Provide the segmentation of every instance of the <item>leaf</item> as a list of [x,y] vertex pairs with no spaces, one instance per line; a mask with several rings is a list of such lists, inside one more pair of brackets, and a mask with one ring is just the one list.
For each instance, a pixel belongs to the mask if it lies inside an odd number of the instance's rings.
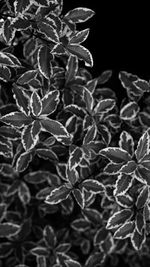
[[121,173],[118,177],[118,178],[115,185],[114,195],[118,195],[121,194],[121,195],[125,194],[132,185],[134,178],[130,175],[126,175],[128,174]]
[[16,167],[16,171],[21,172],[25,171],[27,168],[29,164],[32,160],[32,153],[28,151],[23,153],[22,153],[18,159],[17,158]]
[[37,73],[37,70],[30,70],[25,72],[18,78],[17,82],[20,86],[21,85],[27,84],[36,77]]
[[0,142],[0,155],[7,158],[12,158],[13,156],[13,149],[11,141],[10,141],[6,139],[7,140],[2,140],[2,136]]
[[65,109],[67,111],[71,112],[71,113],[76,115],[77,117],[84,118],[85,114],[85,110],[81,107],[77,106],[79,105],[73,104],[72,104],[65,106],[64,110]]
[[31,5],[30,0],[15,0],[14,3],[15,14],[18,15],[18,13],[22,13],[28,10]]
[[66,69],[65,77],[66,79],[66,84],[67,84],[74,79],[77,74],[78,68],[78,61],[76,56],[70,55],[67,62]]
[[7,45],[11,45],[13,38],[14,40],[16,30],[15,29],[12,24],[12,20],[11,22],[10,18],[6,18],[6,20],[4,22],[2,29],[2,35]]
[[89,50],[82,46],[77,44],[68,44],[67,46],[67,50],[73,55],[77,56],[79,59],[84,61],[86,66],[91,67],[93,66],[93,59],[91,54]]
[[14,66],[14,63],[12,59],[4,52],[0,51],[0,64],[2,64],[2,66]]
[[13,95],[14,98],[16,102],[16,104],[19,110],[27,116],[29,115],[29,100],[28,96],[25,92],[25,90],[20,86],[15,85],[17,84],[13,84],[13,89],[12,89],[14,94]]
[[19,112],[12,112],[10,113],[5,115],[0,118],[1,121],[7,124],[13,126],[11,127],[21,128],[26,125],[30,125],[28,124],[32,123],[32,118],[27,116],[23,113]]
[[98,85],[104,84],[109,81],[109,80],[112,76],[112,70],[107,70],[103,72],[102,72],[100,76],[99,75],[98,79],[97,83],[98,81]]
[[23,182],[22,181],[19,187],[18,194],[18,195],[22,203],[25,205],[29,204],[30,200],[31,200],[31,196],[28,186]]
[[30,21],[24,18],[22,18],[19,16],[18,16],[14,18],[12,22],[12,26],[16,31],[27,30],[31,25]]
[[128,221],[130,222],[125,222],[114,234],[114,238],[119,239],[125,239],[129,237],[131,237],[132,234],[134,230],[135,224],[134,226],[134,221]]
[[[68,181],[73,185],[77,182],[79,178],[79,174],[77,170],[75,168],[71,169],[69,168],[69,164],[67,164],[66,168],[65,166],[65,171],[64,176],[63,178],[60,172],[59,175],[61,175],[62,180],[63,179],[66,179],[67,177],[67,181]],[[62,167],[61,170],[63,170]]]
[[123,71],[119,72],[119,78],[123,87],[127,90],[128,95],[130,96],[129,93],[132,93],[134,97],[135,96],[141,96],[143,92],[142,91],[142,90],[138,88],[138,87],[134,85],[134,82],[138,80],[138,76],[136,75],[134,75],[130,73],[124,72],[126,71]]
[[41,46],[38,51],[37,59],[38,63],[38,66],[39,70],[41,73],[46,79],[50,79],[51,73],[51,64],[52,56],[49,49],[45,46]]
[[56,188],[51,191],[50,195],[46,197],[45,203],[50,204],[52,205],[57,204],[66,199],[67,199],[71,191],[72,190],[65,185],[63,185],[61,186]]
[[133,82],[133,84],[139,89],[145,92],[149,92],[150,90],[150,84],[146,81],[142,79],[137,78],[139,79]]
[[55,111],[60,100],[60,98],[59,100],[60,94],[58,90],[54,90],[52,91],[51,91],[45,95],[42,99],[42,110],[41,115],[43,115],[47,116],[54,112]]
[[72,36],[69,42],[71,44],[79,44],[85,41],[87,38],[89,34],[89,30],[90,32],[89,28],[81,31],[75,32],[77,33],[73,34],[73,38]]
[[88,191],[89,191],[94,194],[96,194],[100,193],[105,192],[105,188],[103,184],[96,180],[88,179],[86,179],[86,180],[82,182],[82,186]]
[[139,111],[139,107],[137,103],[133,101],[134,102],[130,102],[123,107],[120,111],[120,118],[123,120],[134,120],[136,117]]
[[29,183],[32,184],[39,184],[44,183],[47,179],[48,175],[49,177],[49,172],[41,170],[33,172],[31,172],[27,173],[24,177],[24,180]]
[[111,133],[107,126],[104,124],[101,123],[101,122],[97,125],[98,129],[98,132],[101,136],[104,142],[108,145],[111,141]]
[[104,169],[104,173],[108,174],[109,175],[114,175],[120,173],[120,170],[124,163],[115,163],[111,162],[109,163],[108,163]]
[[71,259],[67,260],[65,260],[66,267],[81,267],[81,265],[78,261]]
[[143,157],[147,155],[149,152],[149,141],[150,137],[148,131],[146,131],[141,137],[138,142],[137,148],[135,152],[136,157],[138,162],[141,162]]
[[0,221],[1,223],[4,218],[5,218],[7,209],[7,205],[6,204],[2,202],[1,204],[0,202]]
[[46,225],[43,231],[43,236],[45,243],[46,241],[47,246],[51,248],[55,248],[57,240],[56,237],[56,235],[53,228],[49,225]]
[[[94,99],[92,95],[86,88],[85,86],[84,95],[84,100],[86,104],[86,107],[89,113],[92,115],[94,103]],[[91,119],[89,118],[87,117],[87,119]]]
[[59,161],[57,156],[55,152],[52,151],[52,149],[50,149],[42,148],[44,149],[40,148],[42,149],[38,148],[40,149],[36,149],[36,154],[41,158],[52,161],[52,162],[57,161]]
[[0,65],[0,80],[2,80],[4,82],[8,82],[9,81],[11,77],[11,73],[9,68],[8,67],[4,65]]
[[115,104],[115,100],[113,99],[103,99],[105,100],[100,100],[94,109],[95,114],[101,113],[102,114],[103,114],[107,113],[114,108]]
[[128,153],[128,152],[120,148],[116,147],[108,147],[103,149],[102,149],[99,154],[107,158],[114,163],[119,163],[126,162],[131,160],[131,156]]
[[75,220],[71,223],[71,227],[76,231],[79,232],[83,232],[89,229],[91,225],[91,223],[85,219],[81,218]]
[[96,137],[97,133],[97,129],[96,125],[93,125],[88,127],[86,135],[84,137],[83,142],[84,146],[86,144],[88,144],[93,141]]
[[1,238],[10,237],[15,235],[18,234],[19,230],[20,232],[20,226],[17,224],[9,222],[4,222],[6,223],[0,223],[0,236]]
[[48,251],[46,247],[38,246],[30,250],[31,254],[32,254],[38,257],[38,258],[41,257],[47,257],[48,255]]
[[74,197],[76,201],[82,210],[83,208],[84,210],[85,205],[85,201],[84,192],[76,188],[75,190],[74,188],[72,192]]
[[20,135],[21,135],[19,130],[16,129],[10,126],[1,126],[0,129],[0,135],[8,139],[9,140],[16,140],[20,139]]
[[119,144],[120,148],[124,149],[125,150],[126,150],[132,157],[134,153],[134,141],[132,136],[126,131],[122,131],[121,135],[120,136]]
[[40,21],[38,24],[39,32],[41,32],[48,41],[56,43],[56,44],[59,43],[59,37],[55,28],[51,25],[43,21]]
[[127,174],[131,174],[136,170],[137,166],[136,162],[132,160],[133,161],[128,161],[126,164],[121,167],[120,172]]
[[71,141],[71,136],[67,131],[65,127],[59,122],[48,118],[41,120],[42,127],[46,130],[46,131],[50,133],[56,138],[58,142],[62,142],[63,144],[63,139],[66,138],[70,141]]
[[69,157],[69,166],[70,170],[75,169],[81,162],[83,158],[83,150],[79,147],[75,147],[75,148],[71,153]]
[[130,208],[134,205],[133,198],[128,194],[127,193],[124,195],[122,193],[118,194],[115,198],[116,198],[116,202],[122,207],[126,208]]
[[133,244],[134,249],[139,251],[140,249],[141,251],[142,247],[144,244],[146,240],[146,236],[144,231],[143,230],[142,235],[138,233],[138,230],[137,232],[136,227],[131,238],[132,246]]
[[142,191],[141,189],[140,193],[137,198],[136,203],[137,209],[139,209],[143,208],[146,204],[148,200],[149,194],[149,190],[148,186],[143,186]]
[[144,214],[142,213],[144,213],[142,209],[142,212],[138,211],[136,215],[135,222],[136,228],[139,234],[142,235],[142,232],[146,225],[145,218],[144,219]]
[[22,132],[21,137],[21,141],[23,146],[26,151],[33,149],[36,144],[38,140],[37,138],[33,138],[32,133],[32,124],[25,126]]
[[42,103],[39,95],[34,91],[31,96],[30,102],[30,106],[32,114],[35,116],[39,116],[41,114],[42,110]]
[[100,212],[93,208],[87,208],[83,210],[83,214],[92,224],[97,225],[101,225],[102,223],[102,217]]
[[106,228],[108,229],[112,229],[117,228],[123,224],[130,219],[131,219],[131,218],[133,214],[133,212],[129,209],[124,209],[119,211],[118,211],[113,214],[109,219],[107,223],[107,224]]
[[15,55],[11,53],[5,52],[6,53],[4,54],[10,58],[14,65],[14,67],[20,67],[21,65],[21,63]]
[[92,17],[94,17],[92,16],[96,13],[92,10],[87,8],[78,7],[80,8],[76,8],[72,10],[71,10],[65,15],[65,19],[69,20],[70,22],[70,20],[75,23],[81,23],[86,21]]

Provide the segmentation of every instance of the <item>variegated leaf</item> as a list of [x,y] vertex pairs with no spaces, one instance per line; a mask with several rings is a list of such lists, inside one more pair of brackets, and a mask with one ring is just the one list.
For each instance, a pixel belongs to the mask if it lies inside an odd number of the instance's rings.
[[44,36],[48,41],[56,43],[56,44],[59,43],[59,37],[55,28],[51,25],[43,21],[40,21],[38,24],[39,32],[43,34]]
[[8,56],[6,52],[0,51],[0,64],[1,64],[5,66],[14,66],[14,62],[13,61],[10,57],[11,56]]
[[10,69],[6,66],[4,65],[0,65],[0,80],[2,80],[4,82],[9,82],[11,75]]
[[134,228],[135,226],[134,221],[128,221],[130,222],[125,222],[114,234],[114,238],[119,239],[127,239],[125,238],[131,237],[132,233],[133,235]]
[[75,23],[81,23],[86,21],[92,17],[94,17],[92,16],[96,13],[92,10],[87,8],[78,7],[80,8],[76,8],[72,10],[71,10],[65,15],[65,19],[70,20]]
[[135,225],[137,230],[140,235],[142,235],[142,232],[146,225],[145,218],[144,217],[144,213],[142,209],[142,212],[140,211],[137,212],[135,220]]
[[79,105],[73,104],[72,104],[65,106],[64,110],[65,109],[67,111],[71,112],[71,113],[76,115],[77,117],[84,118],[85,114],[86,114],[84,109],[83,108],[78,106]]
[[120,226],[130,219],[131,219],[131,218],[133,214],[132,210],[130,209],[124,209],[119,211],[118,211],[113,214],[109,219],[107,223],[107,224],[106,228],[108,229],[112,229],[120,227]]
[[74,79],[77,74],[78,68],[78,61],[76,56],[70,55],[68,59],[68,61],[66,67],[66,71],[65,75],[66,79],[66,84],[67,84]]
[[32,131],[32,124],[25,126],[22,132],[21,137],[21,141],[23,146],[26,151],[31,150],[35,145],[36,144],[34,139],[33,138],[31,131]]
[[143,229],[142,234],[139,234],[137,230],[136,231],[136,227],[131,238],[132,246],[133,244],[134,249],[138,251],[142,249],[142,247],[144,244],[146,240],[146,237],[145,232]]
[[30,8],[31,5],[30,0],[15,0],[14,3],[14,7],[16,15],[19,13],[22,13],[26,11]]
[[86,104],[86,107],[89,113],[92,114],[93,110],[94,103],[94,99],[92,95],[86,88],[85,86],[84,91],[84,100]]
[[82,182],[82,187],[88,191],[89,191],[94,194],[96,194],[100,193],[105,192],[105,188],[103,184],[100,182],[96,180],[88,179],[86,179],[86,180]]
[[12,112],[8,114],[1,117],[0,120],[5,123],[12,126],[12,127],[21,128],[26,125],[30,125],[28,124],[32,123],[32,118],[27,116],[23,113],[19,112]]
[[57,241],[56,235],[53,228],[51,227],[53,226],[47,225],[46,225],[43,231],[43,236],[45,243],[46,241],[47,246],[53,249],[56,245]]
[[137,103],[133,101],[134,102],[130,102],[128,103],[123,107],[122,108],[120,111],[120,117],[121,119],[126,121],[130,121],[135,119],[139,111],[139,107]]
[[94,140],[96,137],[97,133],[97,129],[96,125],[93,125],[88,127],[87,132],[83,140],[83,144],[86,145],[84,144],[88,144],[93,141],[94,141]]
[[59,122],[48,118],[46,118],[42,120],[41,123],[44,130],[52,134],[57,140],[57,141],[61,142],[65,142],[64,141],[65,138],[69,140],[70,142],[72,137],[71,136],[67,131],[65,127]]
[[13,96],[16,102],[16,104],[19,110],[24,113],[24,114],[28,116],[29,114],[29,98],[24,89],[25,88],[20,87],[22,86],[18,86],[15,84],[13,84],[13,94],[14,92]]
[[141,137],[138,142],[137,148],[135,152],[136,157],[138,162],[141,162],[143,157],[147,155],[149,152],[150,137],[148,131],[146,131]]
[[26,19],[21,17],[22,16],[18,16],[16,17],[12,20],[12,24],[13,28],[17,31],[26,30],[31,26],[31,22],[30,21]]
[[123,173],[127,174],[131,174],[136,170],[137,166],[136,162],[132,160],[133,161],[129,161],[121,167],[120,172]]
[[38,63],[38,66],[39,70],[43,76],[47,79],[50,79],[51,73],[52,72],[51,67],[51,61],[53,57],[52,56],[49,49],[45,46],[41,46],[38,51],[37,59]]
[[76,34],[73,34],[73,38],[71,35],[71,38],[69,42],[71,43],[69,44],[79,44],[85,41],[87,38],[89,34],[89,28],[84,30],[74,33]]
[[81,265],[78,261],[71,259],[67,259],[69,260],[65,260],[65,263],[66,267],[81,267]]
[[84,153],[83,155],[83,150],[79,147],[75,147],[75,148],[71,153],[69,157],[69,166],[70,170],[74,169],[80,164],[82,159],[83,159]]
[[124,163],[115,163],[111,162],[109,163],[108,163],[104,169],[104,173],[108,174],[109,175],[114,175],[120,173],[120,170]]
[[81,218],[75,220],[71,223],[71,227],[75,230],[81,232],[83,232],[89,229],[91,224],[88,220]]
[[120,148],[124,149],[125,150],[126,150],[132,157],[134,153],[134,141],[132,136],[126,131],[122,131],[121,135],[120,136],[119,144]]
[[91,54],[89,50],[81,45],[75,44],[68,44],[67,46],[67,50],[73,55],[77,56],[79,59],[84,61],[86,66],[91,67],[93,66],[93,59]]
[[72,190],[73,195],[76,201],[82,210],[83,208],[84,210],[85,204],[85,197],[83,189],[82,191],[76,188]]
[[1,238],[14,236],[17,235],[20,230],[20,226],[17,224],[9,222],[4,222],[6,223],[0,223],[0,236]]
[[116,202],[122,207],[127,208],[131,208],[134,204],[133,198],[128,194],[126,193],[124,196],[122,193],[117,195],[116,195],[115,199],[116,197]]
[[42,111],[42,102],[39,95],[35,92],[33,92],[31,96],[30,102],[30,106],[32,114],[35,116],[40,116],[40,115]]
[[115,185],[114,195],[118,195],[121,194],[121,195],[125,194],[132,185],[134,179],[135,178],[130,175],[125,174],[121,173],[118,177],[118,178]]
[[55,111],[60,100],[59,99],[60,94],[58,90],[53,90],[55,91],[51,91],[45,95],[42,99],[42,110],[41,115],[47,116],[54,112]]
[[52,149],[50,149],[42,148],[44,149],[40,148],[38,149],[36,149],[36,153],[38,156],[39,157],[53,162],[56,161],[57,162],[58,161],[58,157],[57,157],[56,153],[53,152]]
[[128,153],[128,152],[118,147],[107,147],[109,148],[105,148],[101,150],[99,154],[107,158],[114,163],[118,163],[127,162],[131,160],[131,156]]
[[33,157],[31,152],[27,151],[23,153],[22,153],[17,160],[16,165],[15,167],[17,172],[22,172],[26,170],[29,164],[32,160],[32,156]]
[[30,70],[25,72],[18,78],[17,82],[20,86],[21,85],[27,84],[36,77],[37,73],[37,70]]
[[30,188],[26,185],[27,184],[22,181],[19,187],[18,191],[18,195],[22,203],[25,205],[29,204],[29,203],[31,199],[31,194],[29,189]]
[[100,100],[94,109],[95,114],[99,113],[103,114],[107,113],[114,108],[115,104],[115,100],[113,99],[102,99],[104,100]]
[[71,191],[72,190],[65,185],[63,185],[61,186],[56,188],[51,191],[50,195],[47,196],[45,202],[45,203],[50,204],[52,205],[57,204],[66,199],[67,199]]
[[136,203],[137,209],[139,209],[143,208],[146,204],[148,200],[149,194],[149,190],[148,186],[143,186],[142,191],[141,189],[140,193],[137,198]]
[[132,83],[136,86],[136,87],[145,92],[149,92],[150,90],[150,86],[149,82],[148,82],[145,80],[138,78],[139,79]]
[[69,168],[69,164],[66,164],[68,165],[64,167],[66,167],[65,170],[65,177],[66,177],[68,182],[69,182],[73,185],[77,182],[79,178],[79,174],[77,170],[75,168],[71,169]]

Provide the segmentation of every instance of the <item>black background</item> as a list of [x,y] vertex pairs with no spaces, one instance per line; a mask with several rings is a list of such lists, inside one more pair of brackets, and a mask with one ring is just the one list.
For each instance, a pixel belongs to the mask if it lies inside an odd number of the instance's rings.
[[87,41],[85,41],[84,46],[90,50],[93,56],[94,62],[94,66],[91,71],[95,75],[99,75],[103,71],[107,69],[112,69],[115,74],[122,70],[138,75],[141,78],[149,80],[150,76],[150,34],[149,7],[147,6],[141,1],[135,4],[134,1],[109,1],[93,0],[89,1],[85,0],[64,0],[64,5],[63,14],[76,7],[85,7],[93,9],[97,14],[87,22],[78,25],[78,29],[90,28],[90,34]]

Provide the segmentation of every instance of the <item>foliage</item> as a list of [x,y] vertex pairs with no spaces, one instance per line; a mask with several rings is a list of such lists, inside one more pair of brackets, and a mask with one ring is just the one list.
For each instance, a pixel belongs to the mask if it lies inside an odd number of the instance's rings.
[[118,77],[122,86],[125,90],[125,98],[119,103],[115,91],[108,87],[112,74],[111,70],[104,71],[99,77],[93,78],[89,70],[93,65],[93,59],[89,50],[81,44],[87,39],[90,29],[78,30],[78,23],[84,23],[96,13],[91,9],[80,7],[71,10],[63,14],[63,0],[6,0],[2,2],[0,25],[0,40],[3,47],[0,52],[0,266],[19,267],[28,267],[32,266],[45,267],[75,267],[116,266],[123,262],[130,266],[145,266],[149,259],[150,207],[149,189],[150,185],[150,117],[149,101],[150,83],[133,74],[120,70]]

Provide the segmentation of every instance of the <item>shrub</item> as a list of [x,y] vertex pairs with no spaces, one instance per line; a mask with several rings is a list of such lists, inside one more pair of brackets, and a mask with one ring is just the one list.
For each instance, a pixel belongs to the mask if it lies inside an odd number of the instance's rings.
[[90,29],[78,30],[78,24],[84,22],[93,17],[94,11],[87,8],[79,7],[69,11],[65,14],[62,13],[63,5],[63,0],[7,0],[2,2],[0,26],[0,37],[2,48],[0,52],[0,208],[0,266],[19,267],[28,267],[32,266],[45,267],[71,267],[116,266],[123,262],[128,266],[148,266],[149,254],[150,212],[149,200],[150,172],[150,115],[149,102],[150,83],[133,74],[120,70],[118,77],[125,91],[125,97],[119,102],[114,90],[109,88],[112,74],[111,70],[104,71],[98,77],[93,78],[89,70],[93,65],[93,59],[89,50],[81,44],[87,39]]

